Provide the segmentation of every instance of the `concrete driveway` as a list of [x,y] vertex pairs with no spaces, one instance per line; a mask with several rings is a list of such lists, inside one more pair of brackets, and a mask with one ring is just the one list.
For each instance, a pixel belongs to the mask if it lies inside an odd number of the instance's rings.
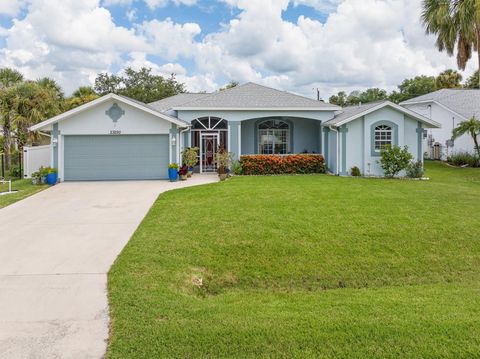
[[108,336],[107,273],[112,263],[125,245],[159,194],[169,189],[215,182],[216,176],[197,175],[185,182],[170,183],[165,181],[108,182],[63,183],[0,210],[0,358],[99,358],[104,355]]

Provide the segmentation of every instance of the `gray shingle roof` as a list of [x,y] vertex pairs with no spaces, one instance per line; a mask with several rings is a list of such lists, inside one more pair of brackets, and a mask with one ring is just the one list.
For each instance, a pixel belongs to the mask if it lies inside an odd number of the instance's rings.
[[419,102],[426,102],[435,101],[466,118],[470,118],[474,116],[480,119],[480,90],[468,89],[443,89],[424,95],[402,102],[401,105],[413,104]]
[[276,109],[288,109],[325,110],[336,110],[341,108],[334,105],[326,103],[305,97],[256,84],[250,82],[233,88],[213,93],[179,105],[171,106],[175,109]]
[[188,125],[189,125],[189,123],[183,120],[169,115],[164,113],[164,112],[155,107],[150,104],[147,104],[143,102],[136,100],[126,96],[120,95],[116,95],[118,96],[126,99],[136,103],[139,105],[143,106],[150,109],[151,110],[159,113],[162,115],[175,120],[178,121],[182,122]]
[[209,96],[211,94],[203,93],[181,93],[176,95],[157,101],[150,103],[149,102],[149,106],[154,108],[162,112],[168,111],[174,107],[180,106],[184,104],[195,100],[205,96]]
[[375,102],[371,102],[366,104],[344,107],[341,111],[337,112],[334,118],[330,120],[325,122],[325,125],[331,126],[335,126],[336,124],[353,117],[381,104],[387,101],[379,101]]

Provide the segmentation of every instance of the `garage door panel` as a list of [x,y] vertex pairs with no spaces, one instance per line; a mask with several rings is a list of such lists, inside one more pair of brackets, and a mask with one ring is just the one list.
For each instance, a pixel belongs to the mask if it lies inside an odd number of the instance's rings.
[[124,135],[120,136],[64,136],[64,166],[65,180],[124,180],[147,179],[162,179],[168,177],[169,150],[168,145],[168,135]]

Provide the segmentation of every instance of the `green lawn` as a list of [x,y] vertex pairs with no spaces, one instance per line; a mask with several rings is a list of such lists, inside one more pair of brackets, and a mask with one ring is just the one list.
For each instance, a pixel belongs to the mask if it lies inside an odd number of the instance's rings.
[[438,163],[429,163],[426,170],[431,181],[412,181],[344,178],[322,175],[312,176],[237,177],[222,183],[173,191],[160,196],[112,268],[109,274],[109,293],[112,319],[108,358],[265,358],[269,357],[368,358],[471,358],[480,356],[480,169],[454,169]]
[[[0,209],[16,202],[32,195],[48,187],[47,185],[32,185],[31,180],[29,179],[20,179],[18,180],[12,180],[12,191],[17,190],[18,192],[12,194],[4,195],[0,195]],[[8,184],[0,184],[0,192],[8,192]]]

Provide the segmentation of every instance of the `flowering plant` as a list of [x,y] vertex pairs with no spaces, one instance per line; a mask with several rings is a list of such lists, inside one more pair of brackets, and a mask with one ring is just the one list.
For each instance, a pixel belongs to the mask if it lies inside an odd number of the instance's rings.
[[326,173],[326,168],[324,158],[321,154],[298,154],[296,155],[253,155],[241,156],[240,161],[241,169],[241,173],[245,175],[261,175],[284,174],[298,174],[321,173]]

